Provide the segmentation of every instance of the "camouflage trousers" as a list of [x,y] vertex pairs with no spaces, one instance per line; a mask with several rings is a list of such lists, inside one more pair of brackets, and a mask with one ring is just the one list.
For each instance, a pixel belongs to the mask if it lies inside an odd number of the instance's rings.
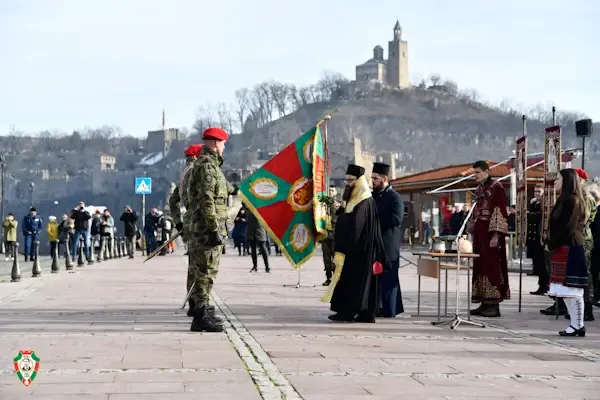
[[210,299],[210,294],[219,269],[220,258],[222,251],[222,245],[212,247],[200,242],[196,238],[192,237],[188,239],[188,253],[189,257],[188,270],[187,290],[189,291],[193,283],[195,283],[194,288],[191,293],[190,299],[196,307],[203,307],[209,305]]
[[326,278],[331,280],[335,267],[333,262],[335,251],[335,244],[333,235],[329,233],[329,236],[321,241],[322,252],[323,254],[324,269],[326,274]]
[[181,235],[182,241],[187,244],[188,240],[188,233],[190,230],[189,223],[190,225],[190,218],[188,213],[187,212],[183,214],[182,219],[183,227],[183,231]]
[[591,271],[592,259],[591,255],[594,244],[593,239],[584,238],[584,244],[586,263],[588,275],[588,286],[584,290],[584,300],[588,300],[592,301],[594,296],[594,280]]

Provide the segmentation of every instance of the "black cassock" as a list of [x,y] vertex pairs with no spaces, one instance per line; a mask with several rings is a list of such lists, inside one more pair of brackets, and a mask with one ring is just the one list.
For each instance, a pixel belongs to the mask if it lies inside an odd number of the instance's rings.
[[378,279],[373,273],[373,264],[378,261],[385,265],[385,254],[383,249],[379,224],[375,202],[371,196],[356,205],[350,213],[344,212],[338,215],[335,230],[335,251],[344,254],[345,258],[340,278],[335,287],[331,301],[331,310],[342,315],[353,317],[364,313],[375,315],[377,309],[378,301]]
[[388,185],[385,189],[373,193],[378,213],[380,223],[382,239],[388,263],[379,279],[380,303],[378,309],[378,316],[387,317],[393,317],[404,312],[399,276],[400,258],[400,246],[403,234],[402,229],[404,214],[404,204],[400,195]]

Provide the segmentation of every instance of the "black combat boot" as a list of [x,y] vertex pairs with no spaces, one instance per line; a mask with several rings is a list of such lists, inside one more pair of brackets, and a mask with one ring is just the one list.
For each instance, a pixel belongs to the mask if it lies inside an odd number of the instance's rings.
[[190,298],[188,302],[189,308],[187,312],[187,316],[189,317],[193,317],[194,316],[193,312],[195,308],[195,301]]
[[214,322],[221,325],[223,324],[223,320],[219,318],[216,314],[216,311],[214,306],[207,306],[207,312],[210,319]]
[[25,255],[24,260],[26,262],[28,262],[28,257],[29,256]]
[[207,307],[201,307],[203,308],[198,308],[193,311],[193,315],[194,317],[190,329],[193,332],[224,332],[224,327],[214,321],[210,317],[210,313]]

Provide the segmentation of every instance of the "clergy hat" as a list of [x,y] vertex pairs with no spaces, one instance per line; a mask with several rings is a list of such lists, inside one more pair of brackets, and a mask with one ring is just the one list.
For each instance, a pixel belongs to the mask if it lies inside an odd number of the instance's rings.
[[373,167],[372,172],[376,174],[387,176],[389,175],[390,167],[388,164],[376,162],[374,164],[373,162]]
[[356,176],[354,177],[358,178],[364,175],[365,171],[366,170],[362,167],[354,164],[349,164],[347,168],[346,174],[349,175]]

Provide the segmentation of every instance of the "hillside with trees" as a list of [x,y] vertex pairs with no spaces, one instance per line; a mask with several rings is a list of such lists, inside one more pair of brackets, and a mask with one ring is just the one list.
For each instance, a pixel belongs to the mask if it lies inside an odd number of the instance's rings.
[[[552,124],[552,105],[525,106],[513,104],[507,99],[496,105],[483,102],[478,92],[472,89],[462,89],[454,82],[435,75],[406,90],[388,89],[377,83],[370,83],[359,86],[338,74],[329,74],[314,85],[303,87],[272,81],[235,91],[235,105],[209,104],[200,107],[192,130],[196,135],[209,125],[218,124],[242,135],[235,138],[234,151],[244,150],[244,157],[235,157],[232,163],[240,167],[251,153],[272,153],[278,151],[337,106],[340,111],[329,124],[329,137],[334,151],[351,152],[352,137],[360,137],[365,149],[373,152],[392,151],[399,153],[399,162],[406,171],[416,171],[453,163],[468,162],[474,158],[501,160],[510,156],[515,147],[515,138],[521,136],[521,116],[526,114],[530,151],[542,151],[544,129]],[[563,126],[563,148],[581,147],[581,140],[576,138],[574,122],[585,117],[582,113],[557,111],[556,121]],[[593,175],[600,175],[600,143],[593,138],[587,141],[586,167]]]

